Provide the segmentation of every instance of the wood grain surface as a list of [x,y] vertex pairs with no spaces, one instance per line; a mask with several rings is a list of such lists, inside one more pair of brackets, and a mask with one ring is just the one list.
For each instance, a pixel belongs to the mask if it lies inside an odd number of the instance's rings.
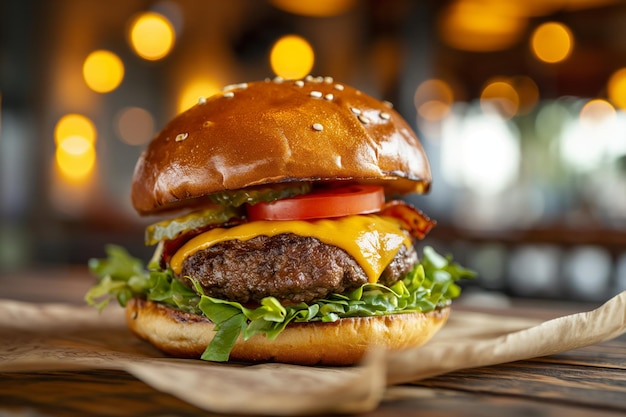
[[[572,351],[535,359],[460,371],[408,384],[389,387],[379,408],[361,415],[369,417],[423,416],[430,417],[490,417],[563,416],[572,417],[603,416],[626,416],[626,334],[619,338],[596,345]],[[217,416],[155,389],[125,372],[112,370],[88,370],[80,371],[0,373],[0,416]],[[27,276],[9,284],[0,277],[2,297],[31,301],[45,300],[52,301],[39,275],[30,281]],[[58,301],[80,303],[84,288],[88,286],[84,281],[76,281],[63,275],[66,291],[58,291]],[[569,313],[578,307],[569,305],[567,309],[547,306],[541,315],[546,319]],[[511,315],[536,318],[539,310],[531,304],[527,307],[516,307]],[[579,311],[587,310],[589,306],[580,306]]]

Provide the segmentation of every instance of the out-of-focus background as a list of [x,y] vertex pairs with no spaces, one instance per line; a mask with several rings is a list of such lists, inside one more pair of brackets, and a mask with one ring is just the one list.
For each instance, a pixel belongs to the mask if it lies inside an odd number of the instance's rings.
[[152,221],[136,215],[129,202],[130,181],[136,160],[146,143],[171,117],[229,84],[278,76],[293,78],[310,74],[328,76],[392,103],[419,133],[431,161],[434,180],[430,194],[409,199],[439,222],[426,242],[480,272],[470,288],[503,295],[566,300],[598,301],[626,288],[626,10],[626,2],[617,0],[215,0],[3,0],[0,4],[0,271],[5,277],[26,270],[85,264],[90,257],[101,256],[107,242],[126,246],[133,254],[148,259],[153,249],[143,246],[143,229]]

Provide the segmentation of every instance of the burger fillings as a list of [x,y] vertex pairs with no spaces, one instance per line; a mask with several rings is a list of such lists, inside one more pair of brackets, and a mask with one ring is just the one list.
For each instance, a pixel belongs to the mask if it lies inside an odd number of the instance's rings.
[[308,77],[302,80],[254,82],[230,86],[174,118],[151,142],[140,157],[134,173],[131,196],[134,207],[141,215],[158,215],[165,218],[146,228],[146,244],[158,246],[147,270],[120,247],[107,247],[108,259],[90,260],[91,270],[100,278],[85,299],[101,308],[114,298],[126,309],[130,330],[170,355],[211,360],[273,361],[306,364],[353,364],[372,346],[400,349],[424,344],[446,321],[451,300],[460,294],[456,281],[473,273],[426,247],[419,258],[411,241],[424,238],[435,223],[419,210],[391,196],[428,190],[431,178],[427,159],[419,140],[398,113],[388,104],[330,79]]

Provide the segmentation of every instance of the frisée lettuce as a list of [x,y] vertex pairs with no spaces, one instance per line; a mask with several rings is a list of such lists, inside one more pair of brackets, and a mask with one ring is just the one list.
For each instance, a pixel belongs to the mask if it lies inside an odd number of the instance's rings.
[[474,272],[452,261],[451,257],[439,255],[432,247],[425,246],[420,262],[404,278],[389,286],[368,283],[346,294],[332,294],[311,304],[302,303],[284,306],[275,297],[265,297],[257,308],[248,308],[239,303],[206,296],[197,280],[187,276],[192,285],[188,287],[178,280],[170,269],[161,269],[158,264],[159,250],[145,268],[140,260],[133,257],[122,247],[110,245],[106,247],[107,258],[102,259],[90,259],[89,264],[90,271],[99,279],[85,296],[85,301],[101,310],[114,299],[123,307],[133,297],[140,297],[188,312],[205,316],[215,324],[215,335],[201,358],[205,360],[223,362],[228,360],[232,348],[239,337],[246,339],[258,334],[274,340],[290,323],[311,322],[315,321],[330,322],[349,317],[363,317],[414,312],[427,312],[449,304],[451,300],[459,296],[461,290],[456,281],[474,276]]

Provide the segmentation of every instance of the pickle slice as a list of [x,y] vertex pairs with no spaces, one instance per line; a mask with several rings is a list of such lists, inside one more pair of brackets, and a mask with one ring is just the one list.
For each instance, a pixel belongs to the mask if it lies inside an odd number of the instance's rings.
[[225,223],[234,218],[242,218],[246,212],[240,207],[245,204],[253,205],[260,202],[268,203],[277,200],[292,197],[310,192],[311,184],[307,182],[295,183],[275,184],[238,190],[218,192],[209,196],[210,200],[215,204],[209,207],[198,210],[177,218],[165,220],[148,226],[145,232],[145,245],[154,245],[163,240],[172,240],[189,231],[207,226]]
[[212,202],[225,206],[231,206],[238,207],[244,204],[248,204],[253,205],[260,202],[270,203],[270,202],[281,199],[295,197],[295,196],[308,193],[311,189],[311,183],[307,182],[292,183],[275,184],[244,189],[219,192],[213,194],[209,196]]
[[174,239],[184,233],[195,229],[212,225],[225,223],[231,219],[242,216],[241,211],[237,207],[213,205],[213,206],[192,212],[183,216],[172,219],[164,220],[148,226],[145,232],[145,245],[154,245],[161,241]]

